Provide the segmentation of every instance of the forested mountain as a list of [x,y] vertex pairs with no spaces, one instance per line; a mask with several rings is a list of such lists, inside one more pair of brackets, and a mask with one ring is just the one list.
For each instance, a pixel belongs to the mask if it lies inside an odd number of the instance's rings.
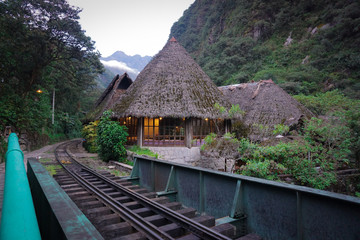
[[252,1],[238,0],[196,0],[178,21],[172,27],[170,37],[174,36],[196,60],[217,85],[224,85],[271,78],[288,92],[294,94],[302,93],[307,94],[338,88],[351,97],[360,98],[360,2],[353,0],[301,0],[297,1],[279,0],[270,1],[256,0]]
[[139,72],[146,66],[151,59],[153,57],[147,56],[145,56],[143,57],[139,55],[130,56],[121,51],[117,51],[111,55],[107,57],[102,57],[101,60],[106,61],[108,61],[115,60],[115,61],[124,63],[129,67]]
[[137,76],[146,65],[150,61],[152,57],[148,56],[143,57],[139,55],[130,56],[121,51],[118,51],[107,57],[100,58],[101,61],[105,68],[105,72],[100,75],[99,84],[101,88],[106,88],[107,86],[117,74],[121,75],[126,72],[130,76],[133,81],[135,80]]

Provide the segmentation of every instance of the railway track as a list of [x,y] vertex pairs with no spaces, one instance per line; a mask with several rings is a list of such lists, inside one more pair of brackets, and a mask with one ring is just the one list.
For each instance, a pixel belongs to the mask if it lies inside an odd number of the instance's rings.
[[197,214],[195,209],[184,207],[178,202],[172,202],[166,197],[157,197],[156,192],[151,192],[122,178],[117,177],[107,172],[98,172],[81,164],[68,152],[67,148],[72,144],[79,144],[79,141],[71,141],[58,146],[55,151],[55,155],[57,160],[64,170],[54,176],[58,183],[89,219],[105,239],[233,239],[235,230],[233,225],[227,223],[215,226],[215,221],[214,217],[204,215],[200,216]]

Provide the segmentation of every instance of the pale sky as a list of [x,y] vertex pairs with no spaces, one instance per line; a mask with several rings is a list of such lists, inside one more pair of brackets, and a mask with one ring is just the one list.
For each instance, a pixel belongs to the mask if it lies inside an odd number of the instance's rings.
[[124,52],[128,55],[133,55],[138,54],[142,56],[148,55],[153,56],[162,49],[169,37],[171,27],[183,14],[195,0],[68,0],[69,4],[75,6],[79,7],[84,10],[80,14],[80,23],[87,36],[90,36],[92,40],[96,42],[95,46],[102,55],[102,57],[106,57],[119,50]]

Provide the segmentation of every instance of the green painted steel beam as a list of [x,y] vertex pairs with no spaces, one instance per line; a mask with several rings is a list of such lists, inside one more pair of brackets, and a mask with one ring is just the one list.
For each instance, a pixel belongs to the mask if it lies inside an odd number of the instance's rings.
[[23,239],[41,239],[41,238],[32,198],[24,164],[24,156],[19,145],[18,138],[15,133],[11,133],[8,139],[8,150],[6,154],[5,179],[3,204],[2,213],[2,219],[0,229],[0,239],[4,240]]
[[176,195],[177,201],[182,202],[185,206],[194,208],[201,214],[211,215],[217,218],[216,224],[229,223],[236,226],[238,237],[253,232],[265,239],[287,239],[360,239],[360,198],[294,185],[235,174],[232,174],[166,161],[137,156],[136,164],[141,171],[136,176],[140,178],[140,182],[143,187],[150,188],[153,183],[153,174],[168,176],[166,185],[156,182],[155,189],[161,194],[169,193],[169,190],[177,191]]
[[231,209],[230,216],[232,218],[237,218],[242,216],[243,214],[243,204],[242,200],[243,196],[241,185],[241,180],[237,180],[237,184],[234,197],[233,204]]

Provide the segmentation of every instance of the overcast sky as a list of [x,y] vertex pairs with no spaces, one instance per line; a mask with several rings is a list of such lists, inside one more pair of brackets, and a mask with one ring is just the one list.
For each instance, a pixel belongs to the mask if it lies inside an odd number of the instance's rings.
[[152,56],[159,52],[166,43],[169,36],[171,27],[183,14],[183,12],[196,0],[68,0],[69,4],[75,6],[79,7],[84,10],[80,14],[80,24],[85,31],[87,36],[90,36],[92,40],[96,42],[95,46],[104,58],[119,50],[124,52],[129,55],[133,55],[138,54],[143,56],[147,55]]

